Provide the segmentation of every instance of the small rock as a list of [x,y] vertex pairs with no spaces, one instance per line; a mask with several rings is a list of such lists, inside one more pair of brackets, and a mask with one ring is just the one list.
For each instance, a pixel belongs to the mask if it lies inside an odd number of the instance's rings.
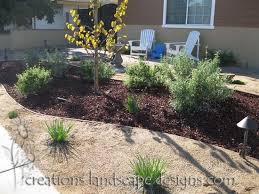
[[70,101],[64,98],[58,97],[57,96],[57,100],[63,102],[70,102]]

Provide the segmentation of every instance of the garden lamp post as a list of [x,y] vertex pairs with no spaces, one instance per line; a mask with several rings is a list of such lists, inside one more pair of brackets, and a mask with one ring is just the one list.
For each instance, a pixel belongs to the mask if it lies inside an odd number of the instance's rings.
[[258,124],[253,119],[252,120],[249,116],[245,118],[237,124],[238,127],[245,130],[244,135],[244,140],[243,144],[240,144],[239,147],[240,151],[239,153],[242,158],[245,158],[247,153],[250,148],[247,143],[248,139],[248,135],[249,131],[255,132],[255,134],[258,129]]

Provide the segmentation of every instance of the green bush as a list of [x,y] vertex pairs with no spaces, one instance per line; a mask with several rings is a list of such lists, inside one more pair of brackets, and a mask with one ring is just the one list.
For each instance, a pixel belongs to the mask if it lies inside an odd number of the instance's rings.
[[46,56],[44,60],[42,60],[45,64],[52,72],[54,77],[59,77],[57,78],[63,77],[69,66],[69,63],[67,59],[66,55],[65,55],[61,52],[56,49],[54,51],[50,52],[46,52]]
[[42,60],[43,59],[44,59],[46,55],[45,56],[45,51],[37,49],[33,49],[26,51],[24,57],[24,59],[28,67],[30,67],[41,64]]
[[220,75],[220,69],[218,68],[219,62],[219,57],[217,56],[212,60],[207,60],[199,62],[196,69],[192,69],[190,72],[190,68],[194,62],[190,61],[186,61],[183,57],[184,63],[181,60],[183,56],[177,56],[174,61],[175,63],[175,68],[178,68],[178,65],[182,67],[183,73],[180,69],[176,69],[176,80],[171,83],[170,90],[174,98],[172,102],[173,107],[178,111],[197,111],[206,107],[212,103],[225,100],[227,98],[232,94],[232,91],[226,87],[227,79]]
[[70,60],[71,61],[81,61],[81,57],[78,55],[73,55]]
[[136,101],[132,96],[128,96],[126,100],[125,107],[128,112],[132,114],[136,114],[139,110],[139,109],[138,105]]
[[26,69],[22,74],[21,74],[17,76],[18,78],[18,80],[16,84],[17,89],[24,95],[32,94],[36,94],[40,92],[42,90],[47,87],[48,84],[51,80],[51,73],[50,71],[45,69],[42,67],[35,67],[37,66]]
[[222,50],[208,50],[208,59],[214,59],[217,54],[219,55],[220,65],[221,66],[226,66],[235,65],[237,62],[236,58],[233,52],[232,51]]
[[[102,62],[99,65],[99,80],[102,81],[106,81],[110,80],[115,73],[115,72],[112,67],[109,64]],[[81,66],[81,70],[83,78],[88,81],[94,81],[94,62],[90,60],[86,60]]]
[[137,156],[136,160],[132,162],[131,161],[131,165],[134,175],[138,177],[142,182],[144,188],[157,185],[159,181],[159,180],[165,172],[165,162],[161,159],[154,159],[146,157],[138,156]]
[[241,80],[234,80],[232,81],[231,79],[230,83],[232,84],[239,85],[245,85],[247,84],[243,81]]
[[16,111],[10,111],[8,114],[8,118],[10,119],[14,119],[18,117],[18,112]]
[[48,133],[50,137],[53,142],[59,143],[67,141],[70,132],[72,128],[72,125],[66,126],[65,126],[64,122],[60,120],[61,121],[55,120],[54,122],[49,125],[47,124],[46,123],[47,127]]
[[158,65],[156,65],[152,67],[143,61],[139,61],[139,63],[129,66],[126,71],[126,79],[123,83],[129,88],[146,88],[159,87],[166,86],[167,80],[171,75],[171,68],[168,63],[162,63]]

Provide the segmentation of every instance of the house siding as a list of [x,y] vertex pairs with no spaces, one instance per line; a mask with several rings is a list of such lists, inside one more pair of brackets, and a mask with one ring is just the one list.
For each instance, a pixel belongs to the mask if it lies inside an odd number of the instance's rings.
[[[215,23],[214,21],[215,26],[238,27],[259,27],[259,0],[251,0],[247,1],[243,0],[216,0],[215,17]],[[163,17],[163,8],[164,0],[130,0],[128,6],[127,15],[125,18],[126,24],[131,25],[162,25]]]

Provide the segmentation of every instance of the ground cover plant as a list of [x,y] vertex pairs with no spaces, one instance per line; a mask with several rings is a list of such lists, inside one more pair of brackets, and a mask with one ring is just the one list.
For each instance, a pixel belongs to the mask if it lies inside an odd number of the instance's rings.
[[50,71],[42,67],[38,67],[34,66],[34,67],[29,68],[17,76],[18,78],[18,80],[16,84],[17,90],[22,93],[20,94],[26,95],[33,94],[37,94],[47,87],[52,78],[51,73]]

